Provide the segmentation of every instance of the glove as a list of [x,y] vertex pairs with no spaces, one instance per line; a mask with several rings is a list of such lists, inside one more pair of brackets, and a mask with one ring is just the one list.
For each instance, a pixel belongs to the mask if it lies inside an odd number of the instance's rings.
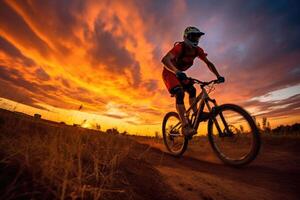
[[188,78],[185,73],[181,72],[182,71],[177,71],[176,73],[176,77],[177,77],[179,81],[183,81],[187,79],[188,79]]
[[218,83],[222,83],[225,82],[225,78],[221,76],[219,76],[218,79]]

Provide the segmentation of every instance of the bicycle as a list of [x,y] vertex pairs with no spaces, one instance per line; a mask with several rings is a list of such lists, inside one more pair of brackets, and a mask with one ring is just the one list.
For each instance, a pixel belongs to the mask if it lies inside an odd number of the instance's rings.
[[[211,99],[208,94],[214,89],[214,85],[218,83],[218,80],[213,80],[208,82],[204,82],[191,78],[192,84],[199,84],[201,91],[192,104],[186,111],[186,115],[191,126],[197,131],[201,122],[208,121],[207,131],[208,139],[213,150],[219,159],[225,163],[234,166],[240,166],[248,164],[255,159],[259,152],[260,146],[260,133],[253,119],[249,113],[240,106],[232,104],[228,104],[218,105],[215,99]],[[162,130],[164,143],[168,151],[175,156],[181,156],[187,149],[189,140],[193,138],[189,137],[183,136],[181,132],[181,121],[177,112],[168,112],[163,119]],[[197,106],[197,112],[191,114],[193,106]],[[204,113],[205,105],[208,111]]]

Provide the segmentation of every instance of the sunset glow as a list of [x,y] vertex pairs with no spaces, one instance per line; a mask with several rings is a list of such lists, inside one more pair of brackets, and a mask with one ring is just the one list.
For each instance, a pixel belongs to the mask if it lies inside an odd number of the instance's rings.
[[[70,124],[76,123],[91,129],[98,122],[103,130],[114,127],[121,131],[127,131],[132,134],[153,135],[156,130],[160,132],[162,119],[166,112],[175,110],[175,102],[166,89],[161,77],[163,67],[161,59],[176,41],[181,41],[184,28],[193,24],[206,33],[200,41],[200,46],[208,53],[208,57],[216,66],[218,70],[226,79],[225,84],[217,85],[211,95],[220,103],[235,103],[244,107],[259,119],[267,116],[272,127],[282,124],[290,124],[300,121],[300,80],[299,9],[290,2],[262,2],[255,0],[256,3],[232,1],[215,5],[194,0],[184,1],[179,0],[169,1],[113,1],[109,0],[61,1],[8,0],[0,2],[0,107],[30,114],[41,113],[43,118]],[[209,80],[215,78],[202,61],[197,60],[187,74],[201,80]]]

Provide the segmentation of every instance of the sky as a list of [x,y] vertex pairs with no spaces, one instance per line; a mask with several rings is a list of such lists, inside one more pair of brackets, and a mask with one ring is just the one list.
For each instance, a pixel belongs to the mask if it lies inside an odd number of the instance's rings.
[[[127,1],[109,0],[53,0],[49,1],[27,0],[1,0],[0,8],[0,107],[30,114],[41,113],[43,118],[70,123],[83,123],[87,127],[98,122],[103,129],[113,127],[133,133],[150,135],[159,130],[164,114],[175,109],[175,99],[170,96],[162,80],[162,66],[161,59],[173,46],[174,42],[182,40],[183,30],[189,25],[195,26],[205,33],[199,44],[208,55],[208,59],[212,61],[221,75],[225,77],[225,84],[215,86],[211,96],[217,99],[219,104],[234,103],[242,106],[258,118],[267,117],[273,127],[284,124],[300,123],[300,3],[296,0],[257,0],[247,1],[237,0],[211,1],[197,0],[131,0]],[[207,81],[216,78],[199,58],[192,68],[187,71],[188,76]]]

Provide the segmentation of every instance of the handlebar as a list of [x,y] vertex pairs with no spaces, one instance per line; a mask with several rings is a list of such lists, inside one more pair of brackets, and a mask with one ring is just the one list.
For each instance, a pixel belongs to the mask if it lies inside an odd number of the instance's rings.
[[191,78],[189,79],[193,81],[193,83],[200,84],[201,87],[204,87],[211,84],[211,83],[215,84],[219,84],[220,82],[219,83],[218,79],[212,80],[208,82],[201,81],[193,78]]

